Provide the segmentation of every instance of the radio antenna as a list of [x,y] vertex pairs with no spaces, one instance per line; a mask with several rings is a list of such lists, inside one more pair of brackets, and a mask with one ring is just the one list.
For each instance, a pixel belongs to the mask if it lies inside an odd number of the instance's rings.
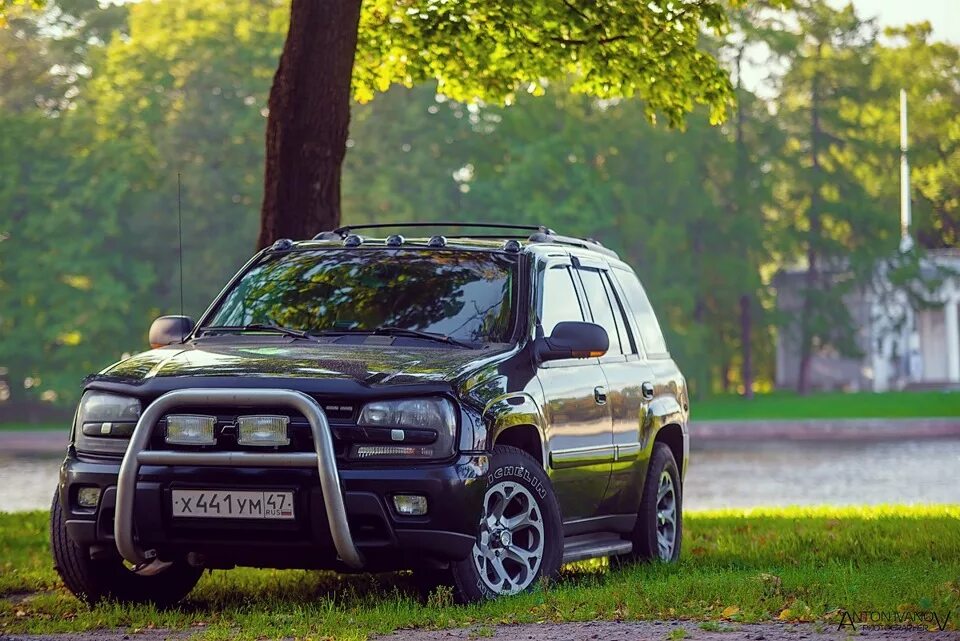
[[[178,216],[178,250],[179,272],[180,315],[183,316],[184,312],[183,293],[183,264],[182,241],[182,217],[181,194],[181,173],[177,172],[177,194]],[[181,343],[184,339],[183,330],[183,325],[181,322]]]

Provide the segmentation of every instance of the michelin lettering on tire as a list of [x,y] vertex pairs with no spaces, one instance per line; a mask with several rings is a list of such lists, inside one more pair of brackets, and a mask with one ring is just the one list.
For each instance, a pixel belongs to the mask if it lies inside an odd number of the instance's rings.
[[[476,542],[471,555],[450,565],[456,597],[459,602],[475,601],[523,591],[540,581],[551,581],[558,575],[563,553],[563,530],[559,504],[546,473],[531,454],[512,446],[494,445],[490,470],[487,474],[483,512],[479,518]],[[492,516],[495,512],[489,512],[505,498],[510,513],[506,522]],[[490,496],[499,486],[502,490],[497,498]],[[502,560],[499,566],[491,560],[491,554]],[[512,521],[525,513],[527,518]]]
[[524,481],[536,492],[540,499],[546,498],[546,489],[539,480],[535,476],[531,475],[529,470],[524,466],[518,466],[509,465],[498,468],[488,475],[488,486],[505,477],[513,477],[518,478]]

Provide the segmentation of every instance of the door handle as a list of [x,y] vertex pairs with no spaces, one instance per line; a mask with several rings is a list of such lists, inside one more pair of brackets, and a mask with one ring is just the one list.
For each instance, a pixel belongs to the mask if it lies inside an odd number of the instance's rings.
[[641,392],[642,396],[645,400],[649,400],[653,399],[654,395],[654,385],[650,382],[643,382],[641,385]]
[[606,387],[602,386],[596,386],[594,389],[594,396],[596,404],[601,405],[606,404],[607,400],[607,391]]

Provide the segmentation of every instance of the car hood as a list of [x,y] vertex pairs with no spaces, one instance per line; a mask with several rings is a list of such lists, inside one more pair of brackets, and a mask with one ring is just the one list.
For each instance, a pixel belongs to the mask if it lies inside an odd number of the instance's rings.
[[451,381],[488,359],[494,352],[490,349],[480,350],[325,344],[283,340],[271,342],[251,342],[225,344],[204,340],[193,344],[170,346],[142,353],[115,364],[102,371],[95,379],[134,383],[168,377],[255,377],[350,380],[367,385],[392,385]]

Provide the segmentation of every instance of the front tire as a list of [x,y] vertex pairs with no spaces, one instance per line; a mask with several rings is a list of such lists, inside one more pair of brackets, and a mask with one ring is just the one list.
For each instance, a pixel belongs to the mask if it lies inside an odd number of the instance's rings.
[[69,538],[59,497],[59,492],[55,492],[51,508],[51,547],[56,569],[67,588],[79,599],[93,605],[104,599],[112,599],[122,603],[152,603],[160,607],[168,607],[178,602],[192,590],[202,574],[202,568],[195,568],[182,561],[175,562],[156,575],[141,575],[128,568],[119,557],[102,560],[92,560],[87,549],[77,545]]
[[655,442],[649,464],[636,524],[632,534],[633,550],[626,560],[675,562],[679,557],[682,538],[682,486],[678,467],[671,450],[665,443]]
[[476,542],[468,558],[450,565],[456,594],[460,602],[470,602],[518,593],[528,589],[542,579],[553,580],[558,574],[563,552],[563,534],[559,505],[547,475],[534,458],[520,449],[509,446],[495,446],[493,452]]

